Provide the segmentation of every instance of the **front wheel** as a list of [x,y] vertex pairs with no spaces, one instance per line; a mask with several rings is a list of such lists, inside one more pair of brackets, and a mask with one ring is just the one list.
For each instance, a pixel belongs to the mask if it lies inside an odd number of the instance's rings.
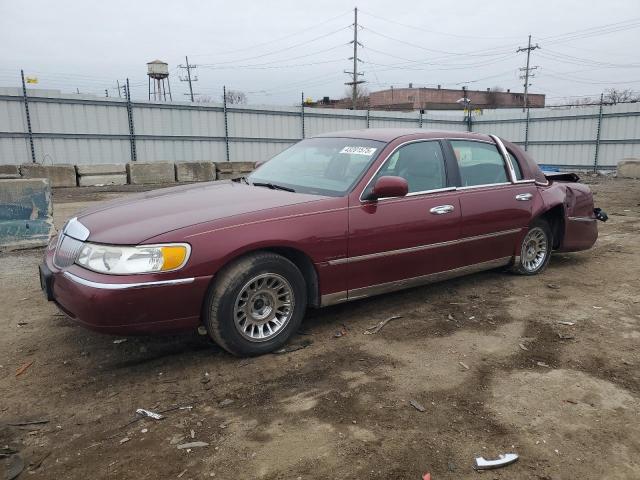
[[211,288],[205,305],[204,322],[210,335],[216,343],[231,353],[240,356],[254,356],[270,352],[283,346],[299,327],[305,313],[307,304],[306,288],[304,278],[299,269],[289,260],[279,255],[269,252],[259,252],[239,259],[222,270]]
[[546,221],[538,219],[531,224],[527,233],[524,237],[520,246],[519,257],[516,258],[516,262],[512,268],[512,272],[523,275],[534,275],[539,273],[545,269],[550,260],[553,242],[551,229]]

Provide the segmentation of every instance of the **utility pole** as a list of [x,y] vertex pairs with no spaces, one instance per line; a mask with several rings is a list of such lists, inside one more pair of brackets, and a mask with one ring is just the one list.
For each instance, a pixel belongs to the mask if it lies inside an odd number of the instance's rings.
[[184,81],[188,82],[189,88],[189,94],[184,94],[190,96],[191,102],[194,102],[194,95],[192,86],[192,82],[198,81],[197,75],[192,77],[191,70],[195,70],[197,67],[197,65],[190,65],[187,56],[185,56],[186,65],[178,65],[178,68],[186,69],[186,77],[179,76],[180,81]]
[[358,46],[364,46],[358,42],[357,36],[358,32],[358,10],[356,6],[354,9],[354,39],[349,43],[353,43],[353,57],[348,58],[353,60],[353,71],[351,72],[345,70],[344,73],[352,75],[352,82],[347,82],[344,84],[352,87],[352,109],[357,110],[358,85],[366,82],[363,80],[358,80],[358,76],[364,75],[364,73],[358,73],[358,62],[362,60],[358,59],[357,50]]
[[521,75],[520,78],[525,80],[524,85],[524,92],[523,113],[528,106],[528,96],[529,78],[536,75],[530,72],[533,70],[535,70],[539,67],[530,67],[530,59],[531,51],[540,48],[538,44],[531,46],[531,35],[528,36],[528,47],[519,47],[515,53],[526,51],[527,53],[526,67],[518,69],[521,71],[524,71],[524,75]]

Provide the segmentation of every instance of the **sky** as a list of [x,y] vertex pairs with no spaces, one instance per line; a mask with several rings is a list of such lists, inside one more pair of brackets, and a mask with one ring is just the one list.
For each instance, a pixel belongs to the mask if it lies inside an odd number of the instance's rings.
[[527,57],[516,50],[527,45],[528,34],[540,48],[532,51],[531,66],[537,66],[529,92],[546,94],[548,103],[570,102],[585,96],[597,97],[607,88],[640,90],[640,0],[541,0],[530,2],[514,0],[458,1],[454,2],[369,0],[352,3],[338,0],[198,1],[137,0],[100,2],[91,0],[0,0],[0,86],[20,86],[20,69],[38,80],[37,87],[100,95],[118,96],[116,84],[129,78],[133,98],[147,98],[146,63],[157,58],[169,63],[171,88],[174,100],[187,101],[188,84],[179,79],[187,73],[177,66],[185,64],[185,55],[195,66],[194,92],[204,99],[220,102],[223,88],[244,91],[250,104],[291,105],[299,103],[302,96],[316,100],[326,96],[339,99],[345,95],[348,76],[343,70],[352,70],[354,6],[358,8],[359,69],[369,91],[409,85],[480,89],[499,87],[522,92],[523,82],[519,77]]

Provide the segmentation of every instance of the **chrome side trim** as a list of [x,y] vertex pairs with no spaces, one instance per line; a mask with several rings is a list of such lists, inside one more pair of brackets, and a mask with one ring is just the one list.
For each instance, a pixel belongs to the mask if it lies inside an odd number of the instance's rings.
[[495,135],[489,135],[493,140],[497,146],[500,153],[508,169],[511,183],[516,183],[517,180],[515,170],[511,162],[510,157],[505,147],[500,138]]
[[512,262],[513,257],[509,256],[441,272],[434,273],[416,277],[350,290],[349,292],[339,292],[332,294],[321,296],[321,306],[326,306],[346,301],[350,301],[404,289],[428,284],[465,275],[508,265]]
[[337,304],[346,302],[350,299],[348,299],[347,291],[341,291],[321,296],[321,301],[320,305],[323,307]]
[[186,284],[194,282],[196,278],[187,278],[168,280],[146,282],[130,283],[104,283],[91,281],[75,275],[67,271],[64,271],[63,275],[74,282],[91,288],[110,290],[122,290],[142,288],[164,286]]
[[513,184],[510,182],[502,182],[500,183],[474,185],[457,187],[456,190],[462,190],[462,191],[471,189],[482,188],[500,186],[509,186]]
[[570,217],[572,216],[568,217],[567,216],[568,220],[582,222],[594,222],[598,220],[596,218],[586,217]]
[[90,235],[90,231],[79,221],[78,221],[77,217],[73,217],[66,223],[63,229],[63,233],[77,240],[82,241],[86,241]]
[[512,234],[520,232],[523,228],[519,228],[486,234],[454,240],[411,247],[400,249],[374,253],[353,257],[349,257],[331,260],[328,261],[329,265],[338,265],[346,263],[351,263],[383,257],[396,255],[449,246],[462,243]]

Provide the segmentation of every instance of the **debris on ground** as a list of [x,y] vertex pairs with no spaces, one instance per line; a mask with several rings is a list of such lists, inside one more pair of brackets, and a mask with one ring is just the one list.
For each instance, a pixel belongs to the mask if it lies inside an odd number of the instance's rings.
[[426,408],[420,404],[420,403],[413,399],[409,401],[410,405],[420,412],[425,412],[426,410]]
[[571,340],[576,338],[572,335],[570,335],[559,333],[558,332],[558,336],[560,340]]
[[431,480],[431,476],[429,472],[427,472],[423,474],[422,479],[423,480]]
[[8,480],[13,480],[17,478],[23,471],[25,467],[24,460],[19,454],[15,454],[10,457],[9,458],[6,465],[5,478]]
[[5,425],[17,427],[26,426],[41,425],[49,423],[49,420],[34,420],[33,421],[29,421],[10,423],[8,423]]
[[119,443],[122,444],[126,443],[130,441],[130,438],[126,437],[122,439],[121,439]]
[[279,355],[280,354],[284,354],[294,352],[308,347],[314,343],[310,340],[305,339],[304,341],[299,344],[292,345],[288,345],[280,349],[274,351],[271,353]]
[[164,416],[158,413],[151,411],[143,409],[137,409],[135,414],[142,415],[140,416],[151,418],[156,420],[160,420],[164,418]]
[[468,370],[471,368],[468,365],[461,361],[459,362],[458,362],[464,369]]
[[523,343],[519,343],[519,347],[524,351],[528,351],[529,350]]
[[562,325],[571,326],[575,325],[575,322],[565,321],[558,321],[557,323]]
[[539,361],[535,363],[537,364],[537,365],[541,367],[548,368],[550,368],[550,366],[544,362],[540,361]]
[[21,375],[28,369],[33,365],[34,361],[31,361],[24,364],[20,367],[17,370],[15,376],[17,377]]
[[402,316],[398,315],[394,316],[393,316],[381,321],[377,324],[368,328],[363,332],[365,335],[369,335],[376,334],[388,323],[393,320],[402,318]]
[[455,319],[453,315],[452,314],[448,314],[447,320],[450,321],[455,321]]
[[227,398],[219,402],[219,407],[223,408],[228,406],[234,403],[234,400],[232,399]]
[[517,454],[513,453],[508,453],[499,455],[498,459],[492,460],[488,460],[482,457],[476,457],[474,461],[474,469],[479,470],[486,470],[490,469],[501,468],[516,462],[519,458]]
[[127,341],[127,339],[125,338],[123,339],[117,339],[113,341],[113,344],[121,344]]
[[560,286],[552,283],[547,284],[547,287],[551,289],[557,290],[560,289]]
[[183,450],[184,449],[200,448],[209,446],[209,443],[201,441],[197,441],[195,442],[191,442],[183,444],[177,446],[177,449]]
[[337,338],[343,337],[343,336],[347,335],[348,331],[345,325],[342,325],[340,330],[338,330],[334,333],[334,337]]

